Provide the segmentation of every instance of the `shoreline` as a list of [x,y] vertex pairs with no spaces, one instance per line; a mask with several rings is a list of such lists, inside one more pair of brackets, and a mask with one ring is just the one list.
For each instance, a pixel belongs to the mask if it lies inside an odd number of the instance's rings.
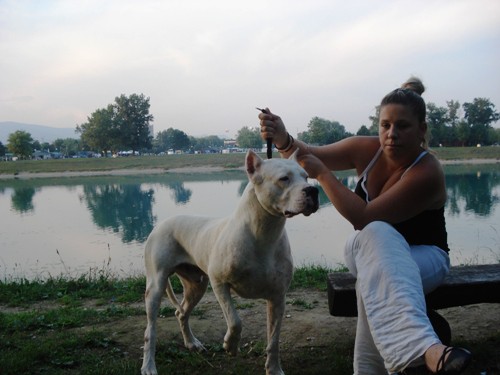
[[[124,176],[147,175],[151,175],[169,173],[205,173],[220,172],[226,170],[244,170],[245,167],[231,168],[208,166],[184,167],[168,169],[158,168],[140,168],[120,169],[100,171],[74,171],[52,172],[21,172],[17,174],[0,174],[0,180],[17,179],[48,178],[73,177],[113,176]],[[487,164],[500,164],[500,159],[453,159],[449,160],[439,160],[442,165],[470,164],[474,165]]]

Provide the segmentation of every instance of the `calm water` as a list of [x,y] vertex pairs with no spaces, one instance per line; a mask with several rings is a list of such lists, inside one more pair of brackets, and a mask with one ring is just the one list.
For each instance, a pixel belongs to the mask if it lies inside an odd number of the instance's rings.
[[[143,244],[155,223],[175,214],[197,214],[213,216],[224,216],[232,212],[247,182],[244,172],[232,171],[207,174],[173,174],[133,177],[95,177],[23,180],[0,180],[0,278],[5,279],[24,277],[29,278],[55,276],[66,274],[74,276],[91,271],[109,270],[123,276],[143,272]],[[452,264],[499,262],[500,255],[500,165],[445,166],[449,199],[446,210]],[[296,265],[313,264],[332,266],[343,262],[343,244],[353,229],[332,207],[325,195],[321,194],[321,209],[311,217],[298,216],[287,221],[287,228]],[[344,174],[342,181],[352,189],[356,182],[355,175]]]

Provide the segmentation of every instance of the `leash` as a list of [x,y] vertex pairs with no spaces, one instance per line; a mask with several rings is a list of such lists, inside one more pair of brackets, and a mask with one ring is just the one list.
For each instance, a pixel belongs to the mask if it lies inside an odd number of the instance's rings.
[[[270,159],[272,158],[272,138],[266,138],[267,148],[267,158]],[[255,108],[265,114],[269,114],[268,113],[265,109],[262,109],[257,107]]]

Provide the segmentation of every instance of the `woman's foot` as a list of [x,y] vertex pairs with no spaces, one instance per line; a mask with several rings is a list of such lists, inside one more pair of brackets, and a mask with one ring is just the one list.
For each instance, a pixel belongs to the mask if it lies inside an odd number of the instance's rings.
[[453,375],[462,373],[469,364],[471,360],[472,356],[468,350],[461,348],[447,347],[441,344],[437,344],[430,347],[426,352],[424,357],[427,367],[433,372],[437,374],[448,375]]

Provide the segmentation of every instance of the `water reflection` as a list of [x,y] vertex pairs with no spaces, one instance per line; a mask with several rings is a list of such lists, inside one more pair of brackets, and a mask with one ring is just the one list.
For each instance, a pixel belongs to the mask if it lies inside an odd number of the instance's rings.
[[[122,227],[124,233],[123,238],[124,242],[135,240],[141,241],[145,239],[155,221],[151,211],[154,201],[154,188],[142,192],[140,178],[132,184],[98,184],[94,185],[85,183],[83,195],[79,198],[85,201],[96,225],[100,228],[109,228],[118,233]],[[446,184],[448,195],[447,209],[450,215],[459,215],[464,210],[480,216],[489,216],[495,205],[499,202],[500,198],[496,189],[500,184],[499,171],[487,172],[465,170],[457,173],[453,168],[446,173]],[[26,185],[22,184],[13,188],[14,192],[11,196],[11,206],[14,211],[21,213],[34,212],[33,198],[40,189],[31,185],[26,180]],[[191,189],[186,188],[182,180],[178,179],[159,184],[168,187],[171,191],[171,198],[177,204],[185,204],[189,202],[193,193]],[[349,189],[354,190],[357,180],[355,175],[344,175],[340,179]],[[324,191],[320,189],[320,205],[324,206],[330,203]],[[247,180],[243,176],[238,191],[240,197],[247,184]],[[0,195],[5,194],[6,188],[0,189]]]
[[[224,216],[232,212],[248,182],[244,172],[235,171],[218,174],[208,174],[149,176],[139,176],[18,180],[0,180],[0,209],[3,214],[3,224],[0,228],[0,268],[12,268],[11,264],[50,258],[55,249],[63,250],[65,262],[70,263],[69,254],[79,254],[72,264],[82,265],[84,258],[102,260],[104,251],[111,249],[115,260],[123,254],[133,257],[135,269],[142,267],[142,245],[157,222],[175,214],[198,214],[216,216]],[[448,198],[446,209],[450,246],[459,257],[453,259],[456,265],[472,257],[469,251],[486,250],[480,261],[491,262],[491,253],[498,262],[500,241],[493,231],[499,231],[500,165],[487,166],[445,167]],[[287,230],[292,244],[296,264],[310,263],[332,265],[343,261],[343,244],[353,228],[332,207],[324,191],[320,189],[320,211],[307,218],[299,216],[287,222]],[[346,173],[339,176],[343,184],[353,190],[357,181],[353,173]]]
[[11,199],[11,206],[13,210],[21,213],[25,213],[34,210],[33,199],[36,192],[35,188],[31,187],[22,187],[15,189]]
[[186,189],[183,182],[177,181],[173,182],[169,184],[165,184],[172,190],[173,194],[173,201],[177,204],[186,204],[190,200],[192,193],[191,189]]
[[489,216],[493,208],[499,199],[495,189],[499,186],[500,180],[497,174],[476,172],[476,173],[449,175],[446,176],[448,199],[447,207],[451,215],[459,215],[461,211],[459,202],[463,201],[465,210],[473,213],[478,216]]
[[111,184],[109,185],[85,185],[80,200],[84,200],[88,209],[91,213],[93,222],[100,228],[105,229],[110,229],[114,232],[121,233],[121,238],[124,243],[128,243],[132,241],[144,242],[154,226],[154,218],[152,212],[152,205],[154,201],[154,191],[150,189],[146,191],[142,191],[140,185],[119,185]]
[[[151,211],[154,201],[154,190],[150,189],[146,191],[141,191],[141,184],[138,180],[133,183],[121,184],[85,184],[81,199],[85,200],[87,207],[92,214],[94,223],[101,228],[110,228],[115,232],[124,231],[123,239],[125,243],[134,240],[141,241],[145,239],[155,221]],[[489,216],[491,212],[500,199],[496,189],[500,184],[498,171],[489,172],[471,171],[469,166],[464,172],[458,173],[452,169],[446,172],[446,181],[448,197],[447,208],[449,214],[455,216],[460,214],[463,210],[473,213],[478,216]],[[11,196],[11,206],[14,211],[21,213],[34,212],[33,198],[40,188],[31,186],[28,181],[15,187]],[[171,191],[171,200],[177,204],[187,204],[190,200],[193,193],[181,180],[172,180],[167,182],[160,182],[160,186],[167,186]],[[357,181],[356,175],[345,175],[340,178],[341,182],[353,191]],[[330,204],[329,199],[321,188],[319,197],[321,207]],[[240,197],[247,184],[247,180],[243,176],[238,191]],[[0,195],[5,194],[6,190],[4,186],[0,190]]]

